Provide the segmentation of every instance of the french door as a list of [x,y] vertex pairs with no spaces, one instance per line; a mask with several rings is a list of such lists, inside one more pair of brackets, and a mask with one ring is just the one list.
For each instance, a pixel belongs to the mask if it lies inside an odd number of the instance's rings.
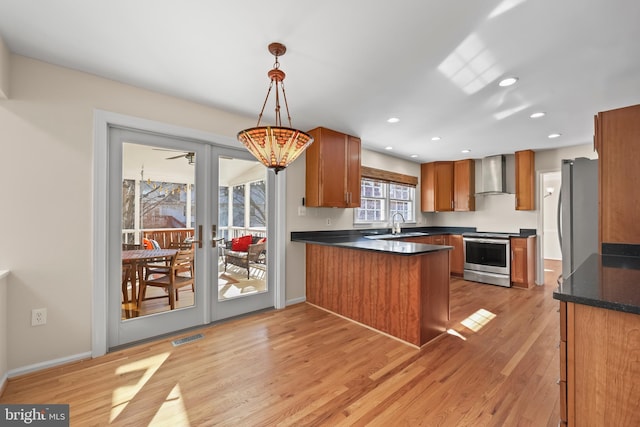
[[[245,151],[211,145],[200,141],[173,137],[149,132],[114,127],[109,129],[108,221],[107,339],[109,348],[204,324],[220,319],[274,306],[274,295],[270,281],[267,244],[271,186],[266,169]],[[246,264],[231,258],[232,239],[243,235],[250,235],[253,245],[264,238],[261,254]],[[178,250],[181,254],[193,252],[191,266],[170,268]],[[240,258],[244,251],[235,251]]]

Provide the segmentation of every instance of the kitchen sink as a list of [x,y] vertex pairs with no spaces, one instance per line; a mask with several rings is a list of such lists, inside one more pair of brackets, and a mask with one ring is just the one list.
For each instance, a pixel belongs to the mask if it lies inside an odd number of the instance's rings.
[[430,233],[415,231],[417,232],[404,232],[393,234],[390,233],[386,234],[375,234],[364,236],[365,238],[372,239],[392,239],[408,237],[428,236]]

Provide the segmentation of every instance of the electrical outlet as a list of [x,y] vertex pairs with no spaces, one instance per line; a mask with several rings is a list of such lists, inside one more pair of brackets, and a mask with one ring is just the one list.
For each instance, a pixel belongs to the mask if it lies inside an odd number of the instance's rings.
[[36,326],[45,325],[47,322],[47,309],[45,308],[41,308],[39,309],[33,309],[32,312],[32,319],[31,324],[32,326]]

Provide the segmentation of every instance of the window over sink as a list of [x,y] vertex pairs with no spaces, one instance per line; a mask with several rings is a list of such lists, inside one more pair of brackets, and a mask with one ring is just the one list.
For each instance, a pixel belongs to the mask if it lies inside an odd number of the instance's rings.
[[361,181],[361,207],[354,209],[354,224],[365,224],[389,222],[395,213],[400,213],[404,219],[404,223],[411,223],[415,222],[415,186],[363,177]]

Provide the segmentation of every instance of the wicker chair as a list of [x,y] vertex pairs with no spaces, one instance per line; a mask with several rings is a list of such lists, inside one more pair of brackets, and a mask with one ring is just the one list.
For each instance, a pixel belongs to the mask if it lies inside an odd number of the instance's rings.
[[[227,242],[224,252],[224,257],[225,273],[227,270],[227,265],[232,264],[247,270],[247,279],[250,279],[250,265],[253,263],[264,263],[266,250],[266,242],[249,244],[247,251],[235,251],[231,249],[231,242]],[[254,240],[259,240],[259,237]]]

